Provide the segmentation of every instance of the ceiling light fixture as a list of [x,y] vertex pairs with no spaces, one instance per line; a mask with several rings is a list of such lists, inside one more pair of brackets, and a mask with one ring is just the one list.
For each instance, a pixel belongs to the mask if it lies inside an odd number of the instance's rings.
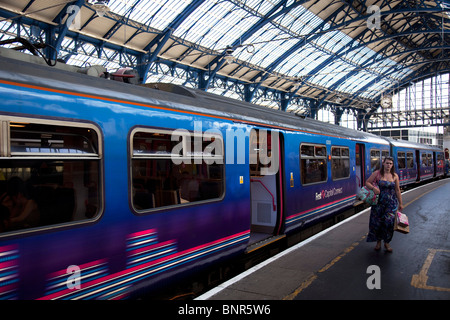
[[91,0],[90,3],[92,6],[92,7],[96,12],[99,17],[103,17],[105,14],[106,13],[110,11],[110,9],[108,6],[109,0]]
[[233,63],[234,59],[233,55],[234,49],[230,47],[227,47],[225,51],[224,59],[226,60],[227,64]]

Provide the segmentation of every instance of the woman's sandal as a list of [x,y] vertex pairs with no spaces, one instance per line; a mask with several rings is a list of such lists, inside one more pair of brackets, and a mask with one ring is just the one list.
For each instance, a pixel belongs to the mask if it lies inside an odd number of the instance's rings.
[[388,252],[393,252],[393,249],[388,245],[390,244],[385,243],[384,246],[385,246],[385,250]]
[[377,243],[377,244],[374,249],[375,251],[379,251],[381,248],[381,242]]

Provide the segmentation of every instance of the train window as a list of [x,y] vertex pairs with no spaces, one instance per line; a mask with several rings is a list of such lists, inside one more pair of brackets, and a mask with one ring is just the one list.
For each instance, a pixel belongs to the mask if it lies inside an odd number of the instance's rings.
[[414,168],[414,156],[412,152],[407,152],[407,167],[410,169]]
[[433,166],[433,157],[431,153],[429,153],[427,154],[428,162],[428,166],[431,166],[429,167]]
[[406,156],[405,152],[399,152],[397,153],[398,165],[398,169],[405,169],[406,167]]
[[51,126],[43,124],[29,123],[10,122],[10,151],[12,156],[30,156],[34,155],[45,156],[52,156],[56,155],[61,156],[97,156],[97,138],[93,136],[90,128],[79,128],[75,127],[68,130],[63,130],[58,126]]
[[138,212],[146,210],[170,206],[187,204],[200,201],[217,199],[222,197],[224,191],[223,140],[220,134],[209,134],[195,135],[185,130],[170,131],[166,130],[156,130],[144,128],[136,128],[131,135],[131,151],[132,206]]
[[314,157],[314,146],[306,145],[302,145],[301,148],[301,157]]
[[385,158],[390,156],[390,155],[389,151],[385,150],[382,150],[382,157],[383,161]]
[[100,177],[101,143],[100,136],[95,126],[89,124],[58,121],[39,120],[39,124],[35,119],[8,117],[0,117],[2,134],[0,143],[2,146],[0,156],[0,185],[1,207],[0,232],[19,231],[32,228],[45,227],[72,222],[81,222],[97,217],[100,210]]
[[268,175],[275,175],[278,171],[278,165],[274,165],[275,160],[278,155],[277,147],[278,149],[278,132],[274,132],[263,129],[252,129],[250,133],[249,147],[250,173],[252,177],[258,177]]
[[421,163],[422,167],[426,167],[428,166],[428,162],[427,155],[426,153],[422,153],[421,156]]
[[380,150],[375,149],[371,149],[370,152],[370,157],[371,169],[373,173],[376,170],[380,169],[380,154],[381,156]]
[[303,144],[300,146],[301,178],[302,184],[304,185],[322,182],[325,182],[327,179],[327,164],[326,160],[327,154],[326,147],[321,145],[315,145]]
[[315,156],[318,157],[326,157],[327,152],[326,151],[326,147],[322,146],[315,146]]
[[349,178],[350,174],[350,165],[349,152],[349,148],[345,147],[332,147],[331,151],[332,155],[331,170],[333,180],[341,179],[345,178]]
[[439,166],[443,166],[444,164],[444,158],[443,154],[437,154],[437,165]]

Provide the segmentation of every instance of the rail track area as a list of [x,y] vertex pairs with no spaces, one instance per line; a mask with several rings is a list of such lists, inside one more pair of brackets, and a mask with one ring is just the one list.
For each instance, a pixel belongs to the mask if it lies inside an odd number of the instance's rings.
[[391,245],[393,252],[374,250],[375,243],[366,242],[370,209],[366,209],[339,223],[273,256],[196,298],[196,300],[329,300],[450,300],[450,243],[449,239],[450,215],[450,179],[446,178],[403,192],[404,213],[408,215],[410,226],[410,234],[395,233]]

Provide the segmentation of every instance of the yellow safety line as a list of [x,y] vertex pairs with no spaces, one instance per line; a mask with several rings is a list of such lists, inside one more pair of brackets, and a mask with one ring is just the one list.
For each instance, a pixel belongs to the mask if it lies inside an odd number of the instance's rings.
[[[367,234],[365,234],[359,241],[354,243],[349,247],[345,249],[343,253],[338,256],[319,270],[317,271],[320,273],[324,272],[330,268],[356,247],[362,241],[366,238]],[[312,274],[307,280],[303,281],[301,285],[293,292],[287,296],[282,299],[284,300],[292,300],[312,283],[312,282],[318,278],[317,274]]]
[[411,286],[422,289],[432,290],[439,291],[445,291],[450,292],[450,288],[439,287],[435,286],[431,286],[427,285],[428,276],[427,275],[429,269],[434,258],[436,253],[439,252],[450,252],[450,250],[438,249],[428,249],[429,253],[419,274],[414,274],[412,277],[411,282]]

